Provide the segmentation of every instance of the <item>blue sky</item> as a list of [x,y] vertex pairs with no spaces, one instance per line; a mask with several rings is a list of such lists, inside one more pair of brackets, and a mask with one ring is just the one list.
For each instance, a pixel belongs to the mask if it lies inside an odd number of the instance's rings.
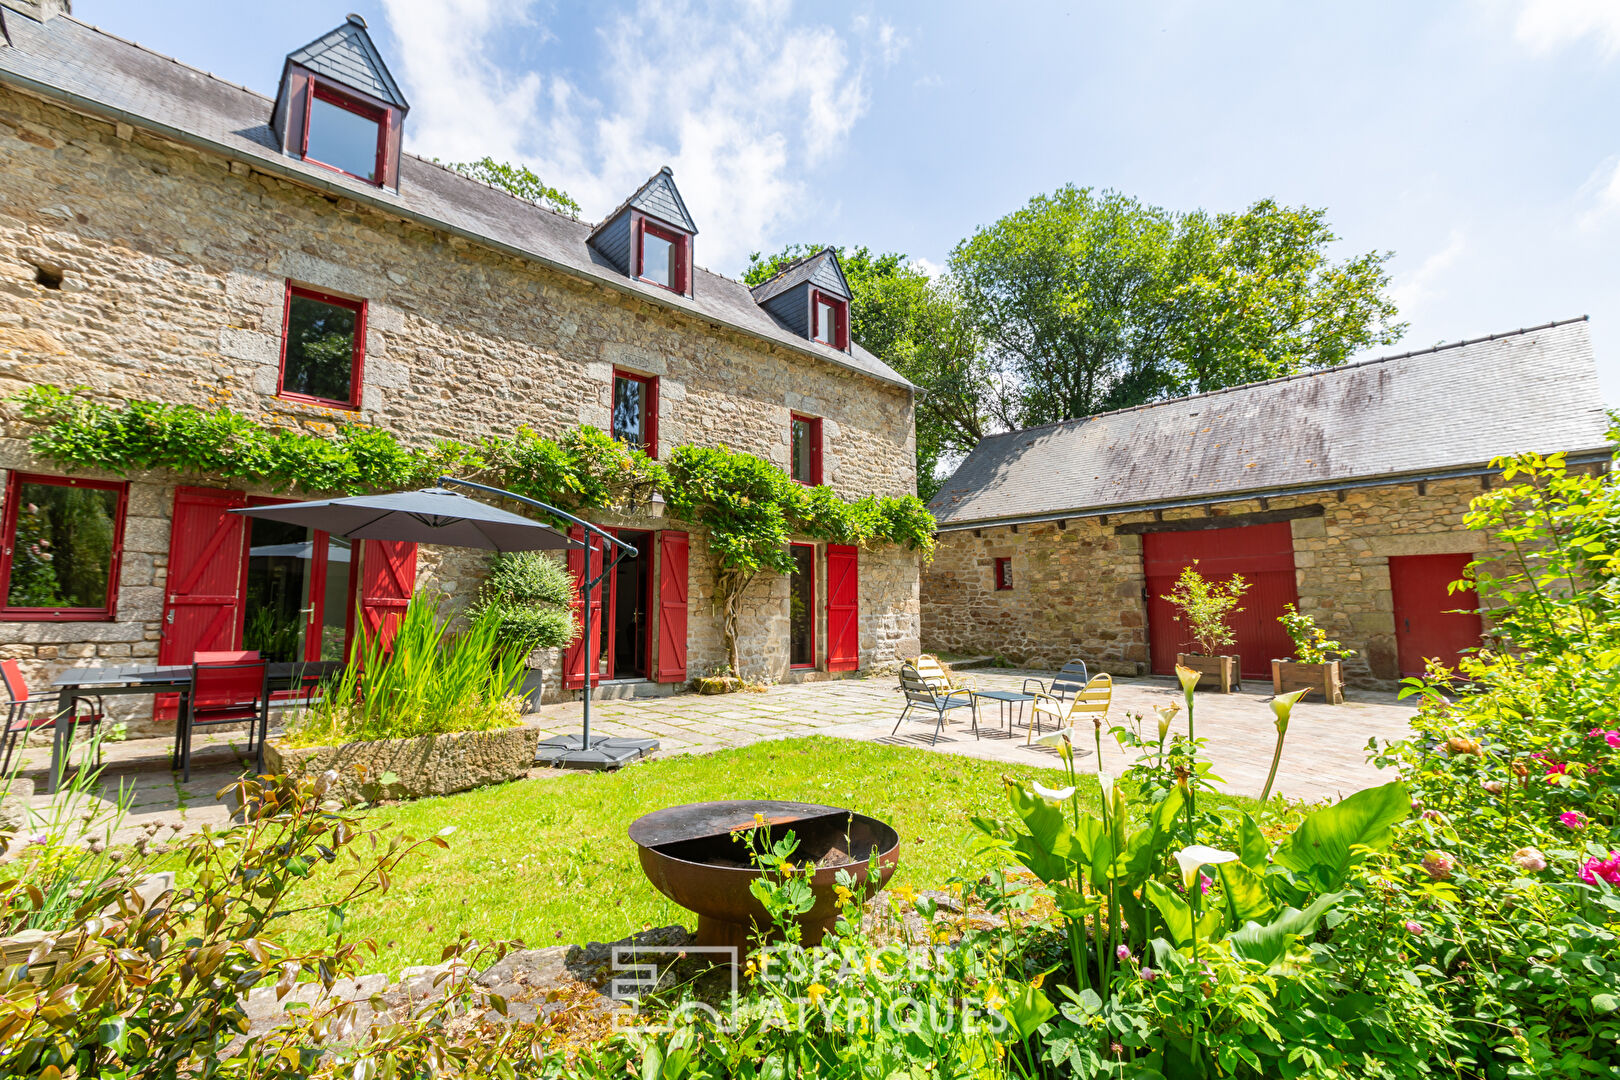
[[871,245],[942,267],[957,240],[1063,182],[1120,190],[1172,209],[1236,210],[1262,197],[1327,208],[1345,252],[1393,250],[1394,290],[1409,328],[1400,350],[1589,313],[1608,402],[1620,397],[1620,0],[1403,0],[1318,3],[1200,0],[1125,3],[625,3],[557,4],[519,0],[360,0],[223,6],[198,0],[75,0],[77,17],[255,89],[273,92],[282,56],[357,10],[364,15],[414,107],[406,126],[413,151],[452,160],[489,155],[523,161],[579,199],[593,221],[664,163],[671,165],[699,229],[697,261],[735,276],[751,251],[797,240]]

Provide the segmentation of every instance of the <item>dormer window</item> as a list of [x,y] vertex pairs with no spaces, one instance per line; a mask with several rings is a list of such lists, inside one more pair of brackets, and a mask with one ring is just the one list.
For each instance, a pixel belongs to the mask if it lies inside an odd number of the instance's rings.
[[641,239],[638,263],[640,279],[678,293],[686,293],[685,271],[686,263],[685,249],[686,237],[679,232],[663,228],[646,219],[641,219]]
[[387,110],[369,106],[317,82],[310,97],[305,129],[304,158],[371,184],[380,184],[385,142]]
[[847,303],[842,299],[814,289],[812,295],[812,340],[840,349],[845,348],[847,343]]

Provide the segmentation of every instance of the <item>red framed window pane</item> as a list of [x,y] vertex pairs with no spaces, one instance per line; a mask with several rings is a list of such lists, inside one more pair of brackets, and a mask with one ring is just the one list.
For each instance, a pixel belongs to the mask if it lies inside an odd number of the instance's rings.
[[811,316],[812,339],[839,349],[847,347],[847,303],[842,299],[813,289],[811,296],[812,307]]
[[124,482],[95,481],[12,472],[7,480],[3,513],[0,521],[0,618],[21,621],[111,621],[115,615],[128,487]]
[[658,380],[653,376],[646,376],[614,369],[611,421],[611,433],[613,438],[644,450],[650,456],[657,456]]
[[359,409],[362,386],[366,303],[288,284],[278,393],[281,397],[347,409]]
[[303,155],[305,160],[330,168],[370,184],[380,185],[382,181],[388,110],[366,104],[316,82],[309,97],[305,121]]
[[994,562],[994,586],[996,590],[1001,591],[1011,590],[1013,586],[1010,557],[997,557]]
[[815,615],[816,575],[815,546],[795,543],[790,546],[793,568],[789,576],[789,658],[791,667],[804,669],[816,667]]
[[815,486],[822,484],[822,423],[821,419],[792,414],[790,435],[791,445],[791,475],[794,480],[806,485]]
[[641,218],[639,248],[637,255],[637,276],[642,280],[676,292],[685,293],[686,245],[688,239],[685,234],[658,226]]

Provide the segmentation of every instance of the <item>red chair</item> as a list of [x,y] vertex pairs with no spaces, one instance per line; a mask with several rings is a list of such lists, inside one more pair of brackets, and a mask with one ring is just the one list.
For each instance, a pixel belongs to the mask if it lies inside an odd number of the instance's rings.
[[199,651],[194,653],[194,663],[241,663],[257,661],[261,658],[259,650],[226,650],[222,651]]
[[193,664],[193,677],[180,735],[180,753],[183,780],[188,781],[193,731],[200,726],[249,723],[249,750],[263,739],[261,729],[268,721],[267,664],[260,660],[218,663],[200,661],[207,653],[198,653],[199,662]]
[[[11,757],[19,742],[25,748],[29,734],[37,730],[51,728],[55,722],[55,710],[50,708],[33,716],[28,715],[31,708],[42,705],[53,706],[55,699],[33,699],[16,659],[7,659],[0,663],[0,674],[8,697],[6,726],[0,737],[4,744],[0,761],[0,773],[9,773]],[[82,726],[95,731],[104,716],[100,703],[97,698],[95,704],[88,713],[75,713],[72,722],[75,730]],[[91,701],[79,698],[75,703],[90,706]]]

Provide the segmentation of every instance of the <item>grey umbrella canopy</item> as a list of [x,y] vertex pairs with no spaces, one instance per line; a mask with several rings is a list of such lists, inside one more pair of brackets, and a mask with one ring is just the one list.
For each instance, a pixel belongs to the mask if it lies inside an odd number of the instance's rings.
[[551,526],[439,487],[412,491],[249,507],[230,511],[246,516],[302,526],[353,539],[372,539],[474,548],[507,552],[580,548],[584,546]]

